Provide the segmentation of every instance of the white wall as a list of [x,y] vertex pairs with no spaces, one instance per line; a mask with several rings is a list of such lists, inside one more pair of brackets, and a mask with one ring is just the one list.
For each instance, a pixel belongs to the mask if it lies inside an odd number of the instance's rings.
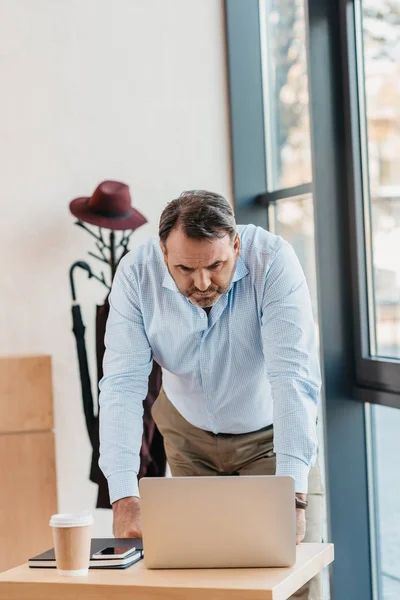
[[[90,449],[84,425],[74,338],[71,330],[69,268],[73,261],[88,259],[87,251],[95,249],[89,234],[75,226],[67,205],[73,197],[90,194],[99,181],[110,178],[129,183],[135,206],[148,217],[149,222],[134,234],[131,248],[157,231],[158,215],[167,202],[185,189],[203,187],[231,196],[227,90],[224,48],[222,0],[0,0],[0,253],[1,267],[0,320],[0,355],[48,353],[53,359],[59,510],[68,511],[95,507],[97,486],[89,481]],[[94,379],[94,305],[104,300],[104,289],[83,274],[76,276],[79,299],[83,307]],[[95,511],[95,536],[111,534],[111,511]]]

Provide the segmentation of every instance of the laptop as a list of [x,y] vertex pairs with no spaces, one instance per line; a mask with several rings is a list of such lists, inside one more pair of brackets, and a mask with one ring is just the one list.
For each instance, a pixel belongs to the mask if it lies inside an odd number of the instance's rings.
[[139,481],[141,501],[141,516],[145,567],[152,569],[178,568],[277,567],[291,567],[296,561],[295,486],[291,476],[228,476],[200,477],[143,478]]

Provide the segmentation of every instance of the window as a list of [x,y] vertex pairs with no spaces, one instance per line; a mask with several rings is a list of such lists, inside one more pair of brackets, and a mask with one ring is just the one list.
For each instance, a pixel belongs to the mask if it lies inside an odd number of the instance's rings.
[[350,209],[353,213],[353,260],[356,343],[357,391],[362,400],[377,402],[375,390],[392,397],[388,399],[379,398],[379,402],[400,407],[400,269],[398,259],[400,248],[400,161],[398,154],[400,143],[400,89],[398,84],[400,43],[397,28],[400,23],[400,0],[384,0],[378,5],[372,0],[353,0],[352,20],[355,26],[349,44],[350,78],[349,85],[351,121],[348,127],[351,132],[351,148],[350,161],[354,161],[351,187]]
[[365,132],[368,142],[365,149],[364,166],[364,177],[366,208],[365,213],[367,237],[367,248],[369,296],[370,356],[400,359],[400,83],[400,0],[382,0],[378,3],[373,0],[364,0],[362,7],[362,22],[360,29],[362,34],[363,60],[365,99],[365,109],[362,117],[365,121]]
[[292,244],[304,270],[312,299],[315,322],[318,323],[315,252],[313,201],[311,190],[312,168],[310,133],[310,115],[308,97],[307,57],[306,48],[306,28],[304,0],[260,0],[260,19],[263,78],[263,87],[266,171],[267,175],[267,192],[259,196],[259,202],[268,208],[269,230],[281,236]]
[[[398,94],[399,34],[399,0],[245,0],[226,0],[235,203],[245,221],[267,226],[260,216],[268,213],[268,227],[292,243],[300,259],[311,291],[316,327],[320,322],[324,380],[324,421],[328,450],[331,536],[338,556],[331,574],[334,598],[372,600],[372,582],[377,600],[400,597],[397,585],[399,512],[393,503],[399,483],[397,434],[400,411],[385,406],[400,407],[400,366],[398,332],[398,211],[399,157],[398,146],[399,110]],[[315,236],[318,241],[318,307],[315,289]]]
[[366,305],[365,320],[368,326],[362,331],[360,343],[362,356],[358,371],[359,383],[369,389],[369,399],[373,402],[388,403],[378,394],[389,391],[390,403],[394,408],[367,403],[365,407],[368,448],[368,474],[370,494],[371,559],[373,575],[375,600],[391,600],[400,597],[400,541],[399,526],[400,512],[395,498],[400,490],[400,473],[398,468],[400,413],[400,290],[400,56],[400,0],[382,0],[378,4],[372,0],[356,0],[355,11],[358,83],[359,144],[361,151],[362,195],[356,199],[362,207],[362,225],[358,241],[362,241],[363,253],[358,254],[357,264],[360,272],[364,271],[366,285],[360,288],[359,302]]
[[269,229],[284,238],[292,244],[303,267],[311,295],[315,320],[317,325],[317,301],[313,203],[311,184],[312,168],[310,132],[310,116],[308,94],[305,5],[304,0],[260,0],[260,17],[262,60],[266,171],[267,175],[267,191],[259,197],[259,202],[268,208]]
[[400,598],[400,533],[399,529],[400,515],[400,506],[398,500],[398,492],[400,488],[400,471],[398,467],[398,458],[400,454],[400,410],[384,406],[372,405],[367,407],[368,423],[370,431],[370,460],[369,471],[372,500],[371,523],[374,530],[375,546],[374,550],[375,558],[376,600],[394,600]]
[[299,259],[305,274],[310,293],[315,321],[317,326],[318,320],[317,295],[315,251],[314,216],[313,201],[311,193],[302,196],[280,200],[276,203],[271,211],[270,224],[270,228],[278,233],[292,245]]
[[267,148],[267,178],[269,191],[296,186],[312,180],[307,68],[305,18],[304,0],[265,0],[260,3],[262,35],[264,74],[263,82],[264,88],[265,128]]

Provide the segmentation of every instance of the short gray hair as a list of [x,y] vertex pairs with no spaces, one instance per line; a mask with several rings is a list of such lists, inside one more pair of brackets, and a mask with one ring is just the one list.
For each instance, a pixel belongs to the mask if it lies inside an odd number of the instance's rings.
[[161,242],[165,245],[167,239],[172,230],[181,227],[186,236],[193,239],[212,238],[223,238],[227,233],[233,241],[236,234],[236,224],[233,209],[227,200],[221,195],[205,190],[184,191],[178,198],[168,203],[161,215],[159,225],[159,235]]

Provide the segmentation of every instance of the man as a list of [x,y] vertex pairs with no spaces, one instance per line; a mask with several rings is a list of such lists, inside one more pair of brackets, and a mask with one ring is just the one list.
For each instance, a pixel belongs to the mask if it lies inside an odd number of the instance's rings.
[[[291,246],[281,238],[253,225],[237,226],[230,205],[222,196],[206,191],[189,191],[169,203],[160,217],[159,240],[151,239],[121,261],[112,289],[105,341],[104,376],[100,384],[100,465],[108,480],[114,519],[115,537],[141,537],[139,497],[137,478],[142,431],[142,403],[147,393],[148,378],[154,357],[163,370],[163,390],[153,407],[154,419],[164,438],[167,459],[173,476],[240,474],[273,474],[294,476],[296,492],[297,540],[321,541],[322,493],[318,468],[314,466],[317,450],[316,420],[320,378],[310,298],[303,272]],[[319,582],[314,581],[294,597],[316,600],[321,597]]]

